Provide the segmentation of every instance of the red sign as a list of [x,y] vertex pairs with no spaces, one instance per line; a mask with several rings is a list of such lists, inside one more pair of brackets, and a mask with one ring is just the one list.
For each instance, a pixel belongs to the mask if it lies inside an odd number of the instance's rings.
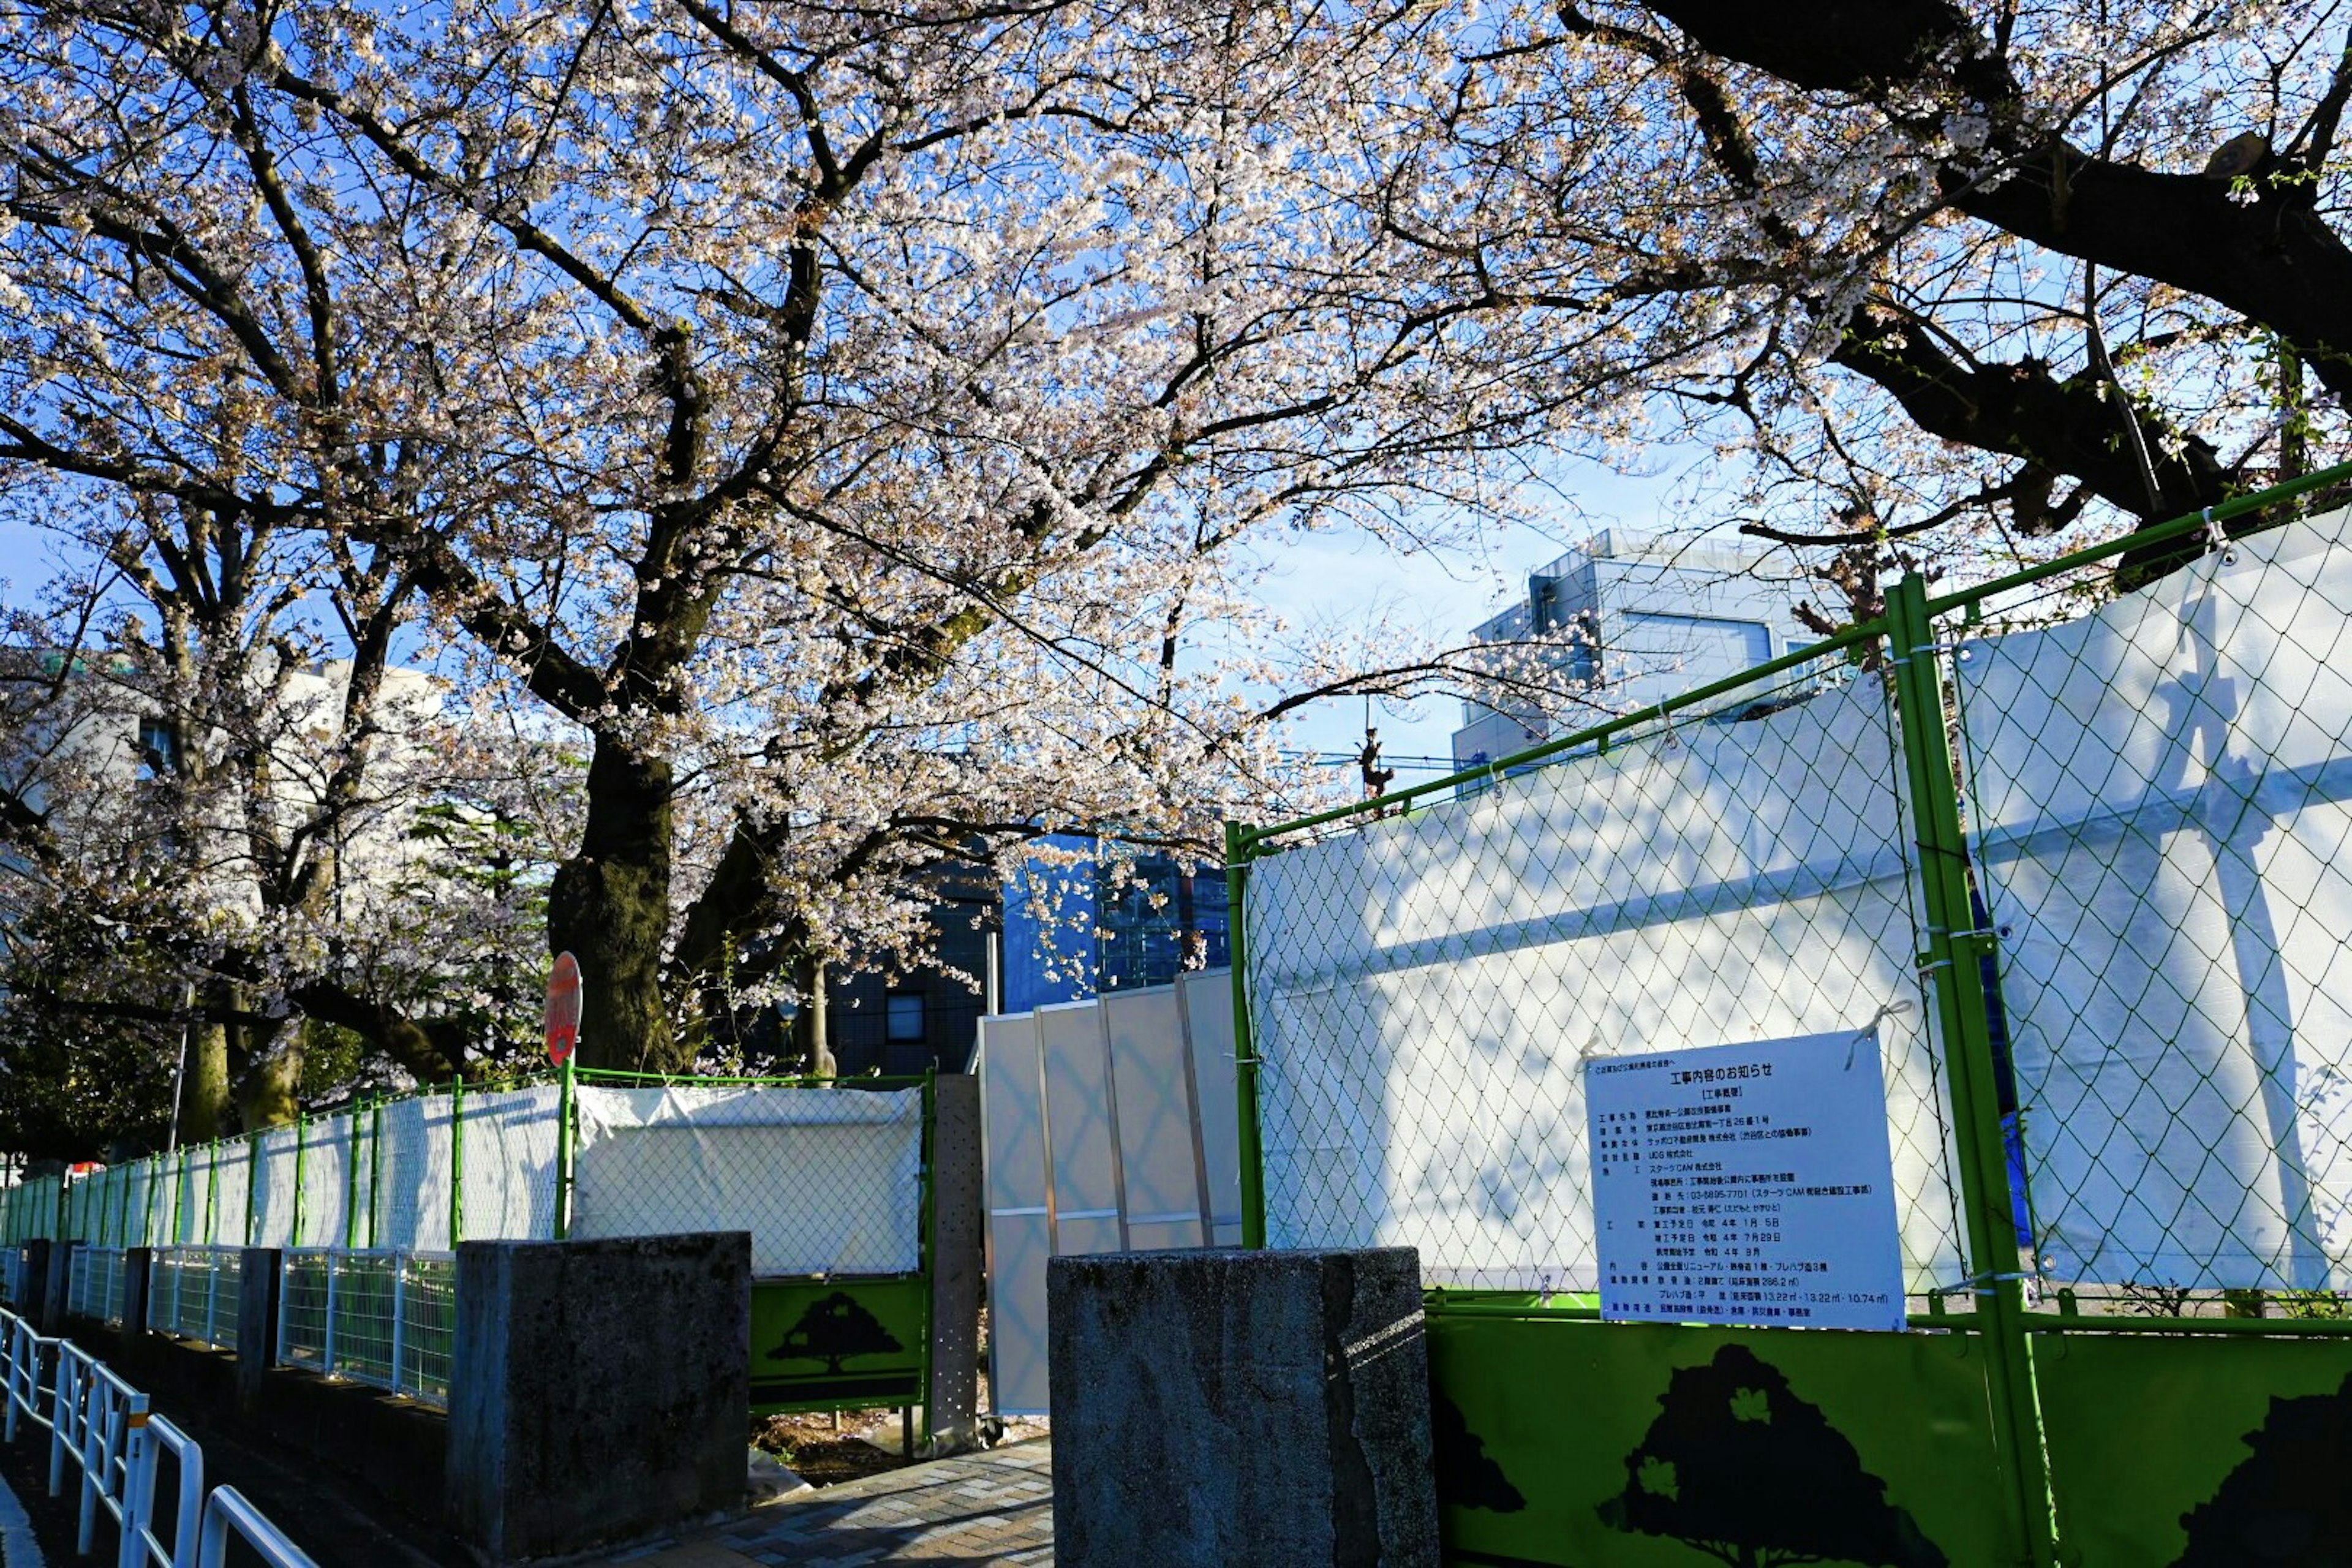
[[573,1055],[578,1042],[583,983],[579,964],[568,951],[556,956],[548,986],[545,1014],[545,1043],[550,1060],[560,1068]]

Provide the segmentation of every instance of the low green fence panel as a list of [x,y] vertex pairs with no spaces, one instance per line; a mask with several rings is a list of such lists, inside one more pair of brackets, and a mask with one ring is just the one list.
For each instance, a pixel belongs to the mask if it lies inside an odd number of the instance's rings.
[[1984,1345],[1968,1332],[1889,1334],[1606,1323],[1559,1319],[1449,1316],[1439,1310],[1428,1319],[1438,1490],[1448,1563],[1486,1568],[1684,1568],[1704,1560],[1737,1564],[1848,1562],[1910,1568],[2020,1562],[2025,1544],[2007,1524],[2006,1488],[1990,1420]]
[[752,1286],[751,1403],[755,1415],[866,1407],[901,1408],[924,1403],[929,1362],[931,1284],[928,1275],[759,1280]]
[[2352,1337],[2084,1332],[2031,1335],[2033,1364],[2066,1561],[2088,1568],[2210,1568],[2352,1562]]

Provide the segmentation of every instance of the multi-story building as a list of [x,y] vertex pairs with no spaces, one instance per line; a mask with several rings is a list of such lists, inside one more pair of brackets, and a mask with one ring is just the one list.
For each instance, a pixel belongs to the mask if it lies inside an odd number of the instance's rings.
[[1018,1013],[1048,1004],[1082,1000],[1112,990],[1171,983],[1187,969],[1224,966],[1230,963],[1227,897],[1223,868],[1207,864],[1188,871],[1172,856],[1142,853],[1123,866],[1097,854],[1093,840],[1055,835],[1045,842],[1066,860],[1033,860],[1023,878],[1003,890],[1003,1011]]
[[1481,643],[1502,645],[1556,639],[1536,654],[1554,702],[1465,703],[1465,723],[1452,735],[1452,757],[1459,769],[1498,761],[1581,724],[1652,705],[1818,639],[1793,618],[1790,606],[1806,594],[1808,582],[1760,552],[1718,543],[1633,536],[1612,529],[1530,574],[1527,597],[1473,630]]

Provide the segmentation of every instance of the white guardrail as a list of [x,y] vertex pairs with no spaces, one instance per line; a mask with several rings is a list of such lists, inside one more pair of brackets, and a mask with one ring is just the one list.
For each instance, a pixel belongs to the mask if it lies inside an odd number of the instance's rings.
[[[40,1335],[14,1311],[0,1310],[0,1372],[5,1373],[5,1438],[13,1445],[22,1420],[50,1433],[49,1496],[61,1496],[68,1459],[80,1468],[77,1552],[90,1554],[100,1508],[120,1525],[117,1568],[223,1568],[232,1531],[275,1568],[317,1568],[314,1563],[232,1487],[205,1493],[202,1449],[167,1419],[151,1415],[148,1397],[68,1339]],[[170,1545],[155,1533],[154,1495],[160,1458],[172,1453],[180,1475],[179,1494]]]

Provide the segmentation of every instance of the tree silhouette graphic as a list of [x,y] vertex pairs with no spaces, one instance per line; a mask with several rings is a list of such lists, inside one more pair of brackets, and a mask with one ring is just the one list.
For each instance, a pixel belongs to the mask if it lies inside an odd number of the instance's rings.
[[1722,1347],[1710,1363],[1675,1371],[1654,1422],[1626,1462],[1625,1491],[1600,1505],[1601,1519],[1613,1529],[1677,1539],[1723,1563],[1749,1568],[1795,1563],[1853,1563],[1873,1568],[1947,1568],[1948,1561],[1906,1512],[1885,1501],[1885,1482],[1865,1473],[1854,1448],[1814,1406],[1792,1395],[1784,1374],[1737,1344]]
[[2352,1375],[2335,1394],[2273,1398],[2263,1426],[2242,1439],[2253,1451],[2225,1478],[2213,1498],[2180,1518],[2189,1541],[2174,1568],[2237,1568],[2245,1564],[2296,1568],[2338,1568],[2352,1562]]
[[838,1374],[843,1362],[853,1357],[898,1352],[904,1348],[863,1305],[846,1292],[836,1291],[814,1302],[768,1354],[770,1359],[824,1360],[828,1374]]
[[1518,1511],[1526,1507],[1526,1499],[1509,1480],[1498,1462],[1486,1454],[1483,1440],[1470,1431],[1465,1417],[1455,1405],[1441,1394],[1433,1394],[1433,1458],[1437,1498],[1441,1503],[1502,1512]]

